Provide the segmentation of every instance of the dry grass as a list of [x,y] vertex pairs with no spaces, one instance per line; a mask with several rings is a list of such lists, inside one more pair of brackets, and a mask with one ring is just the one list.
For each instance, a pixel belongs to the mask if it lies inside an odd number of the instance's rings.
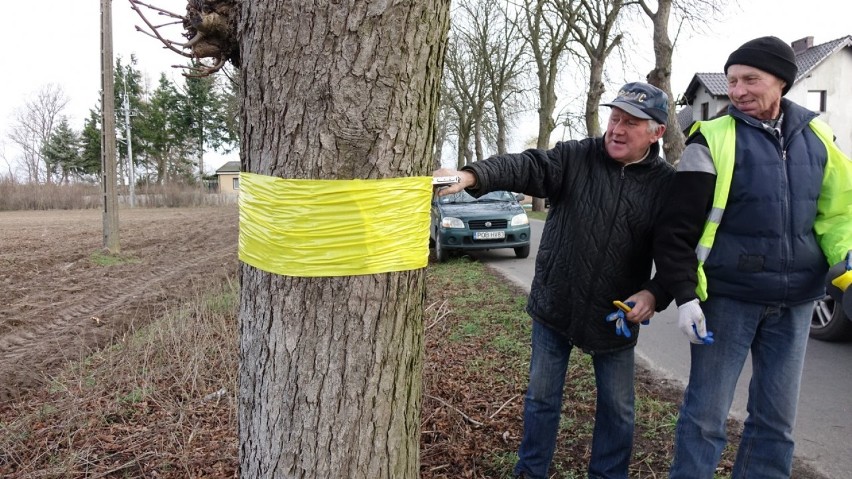
[[[0,211],[37,210],[60,210],[101,208],[102,202],[102,191],[99,185],[81,183],[65,184],[46,184],[40,185],[20,183],[10,178],[0,178]],[[154,185],[138,188],[135,192],[135,206],[144,207],[179,207],[212,206],[236,203],[236,196],[215,194],[196,186],[174,184],[176,185]],[[119,190],[119,205],[126,206],[131,202],[126,187]]]
[[236,329],[235,315],[238,293],[236,284],[228,283],[218,292],[201,292],[161,320],[68,368],[52,380],[50,389],[37,397],[8,407],[0,416],[0,476],[12,478],[125,477],[231,477],[236,468],[237,454],[235,406],[234,400],[237,368]]
[[86,209],[100,207],[100,188],[96,185],[83,184],[59,185],[54,184],[42,185],[35,185],[20,183],[12,179],[5,178],[0,180],[0,211],[33,210],[62,209]]

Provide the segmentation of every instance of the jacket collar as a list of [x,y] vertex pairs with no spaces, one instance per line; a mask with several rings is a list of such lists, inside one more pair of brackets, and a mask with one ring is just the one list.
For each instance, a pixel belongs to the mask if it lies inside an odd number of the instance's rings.
[[[781,98],[781,109],[784,119],[782,123],[782,133],[784,138],[791,138],[793,134],[798,132],[804,128],[811,120],[819,115],[785,98]],[[728,113],[735,118],[749,125],[763,130],[762,121],[745,114],[732,105],[728,106]]]

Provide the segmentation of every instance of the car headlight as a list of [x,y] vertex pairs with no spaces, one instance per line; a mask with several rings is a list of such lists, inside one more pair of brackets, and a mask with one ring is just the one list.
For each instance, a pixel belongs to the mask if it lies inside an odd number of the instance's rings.
[[464,224],[462,220],[458,218],[452,217],[443,217],[440,225],[444,228],[464,228]]
[[514,216],[511,220],[511,226],[518,226],[525,225],[529,224],[529,219],[527,215],[525,214],[521,214]]

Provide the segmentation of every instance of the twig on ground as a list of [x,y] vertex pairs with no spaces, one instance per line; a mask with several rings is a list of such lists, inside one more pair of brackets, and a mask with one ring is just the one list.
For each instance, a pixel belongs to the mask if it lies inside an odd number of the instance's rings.
[[[424,328],[424,331],[427,331],[433,327],[448,316],[451,310],[447,306],[447,300],[445,300],[435,308],[435,320],[430,324]],[[437,304],[437,301],[424,308],[424,312],[429,311]]]
[[496,415],[510,403],[515,399],[521,395],[516,394],[512,397],[503,403],[494,413],[489,416],[489,419],[493,419]]
[[147,452],[138,457],[131,460],[125,463],[103,472],[97,475],[92,477],[91,479],[97,479],[102,478],[137,464],[142,460],[148,457],[155,455],[155,452]]
[[475,426],[480,427],[485,424],[472,418],[456,407],[451,404],[445,400],[438,397],[426,394],[426,397],[433,399],[439,402],[453,410],[459,414],[467,421]]

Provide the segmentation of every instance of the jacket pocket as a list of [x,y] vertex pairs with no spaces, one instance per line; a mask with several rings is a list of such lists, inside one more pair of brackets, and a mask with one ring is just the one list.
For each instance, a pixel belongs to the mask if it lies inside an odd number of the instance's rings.
[[754,273],[764,271],[765,256],[761,255],[740,255],[738,261],[737,270],[741,272]]

